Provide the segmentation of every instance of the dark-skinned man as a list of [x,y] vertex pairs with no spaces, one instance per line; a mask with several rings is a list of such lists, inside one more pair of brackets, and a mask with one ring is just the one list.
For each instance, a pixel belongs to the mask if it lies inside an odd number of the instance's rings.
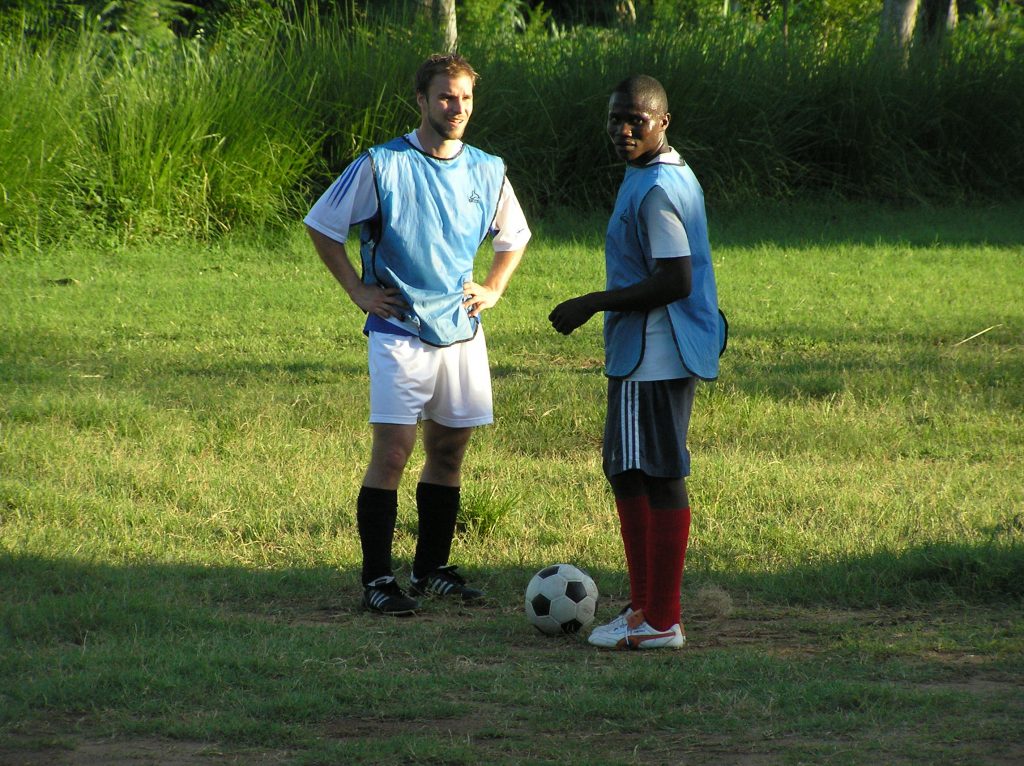
[[715,380],[728,329],[718,306],[702,189],[688,164],[668,145],[666,133],[671,121],[665,90],[655,78],[640,74],[623,80],[610,96],[606,128],[618,156],[628,165],[606,233],[606,289],[570,298],[554,308],[549,318],[556,331],[568,335],[600,311],[604,313],[605,372],[609,380],[603,449],[603,469],[615,497],[630,584],[630,603],[609,623],[593,629],[588,639],[592,645],[613,649],[679,648],[686,642],[681,617],[681,585],[692,515],[685,481],[691,470],[686,440],[698,380]]

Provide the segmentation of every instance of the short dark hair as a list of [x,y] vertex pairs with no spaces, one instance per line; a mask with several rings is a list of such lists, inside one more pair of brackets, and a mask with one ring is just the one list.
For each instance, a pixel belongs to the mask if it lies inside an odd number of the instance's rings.
[[465,58],[456,52],[447,54],[433,54],[422,63],[416,72],[414,84],[416,94],[426,94],[433,78],[440,73],[453,77],[465,75],[470,77],[475,85],[479,75]]
[[668,99],[665,89],[657,79],[647,75],[633,75],[621,81],[613,90],[613,94],[621,94],[630,96],[638,103],[658,114],[668,114]]

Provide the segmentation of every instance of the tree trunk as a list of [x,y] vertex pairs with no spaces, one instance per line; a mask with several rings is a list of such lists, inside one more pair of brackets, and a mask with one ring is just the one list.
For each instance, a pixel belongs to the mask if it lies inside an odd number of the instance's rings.
[[442,31],[444,50],[449,53],[457,48],[457,20],[455,0],[420,0],[421,5],[431,22],[438,25]]
[[930,40],[937,40],[956,27],[959,15],[956,0],[922,0],[921,14],[921,24],[918,31],[926,38]]
[[456,4],[454,0],[440,0],[440,8],[441,22],[444,28],[444,42],[446,51],[451,52],[456,49],[458,40],[457,29]]
[[879,36],[879,41],[882,45],[890,47],[895,50],[907,51],[912,41],[917,19],[920,0],[884,0]]

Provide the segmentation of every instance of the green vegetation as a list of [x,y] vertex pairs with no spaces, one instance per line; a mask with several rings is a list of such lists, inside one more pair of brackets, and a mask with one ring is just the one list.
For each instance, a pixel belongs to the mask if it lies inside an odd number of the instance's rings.
[[[476,434],[466,468],[457,561],[491,601],[475,610],[434,603],[417,619],[391,621],[360,613],[354,504],[367,453],[365,353],[359,314],[320,265],[296,221],[344,165],[366,147],[416,125],[410,74],[439,37],[401,2],[309,4],[302,0],[18,0],[0,9],[0,571],[0,763],[251,763],[255,764],[1012,763],[1024,761],[1024,482],[1024,254],[1024,65],[1020,4],[981,2],[953,33],[917,42],[902,56],[876,48],[878,4],[857,0],[747,3],[725,18],[720,0],[636,0],[633,25],[609,2],[470,0],[460,3],[460,46],[482,73],[469,140],[502,156],[537,234],[508,295],[487,316],[498,422]],[[557,300],[603,283],[602,230],[621,171],[602,132],[608,88],[639,69],[660,77],[673,100],[672,141],[694,166],[707,191],[720,296],[733,328],[720,382],[702,387],[692,428],[694,525],[683,597],[689,643],[682,653],[616,654],[535,633],[522,615],[522,591],[536,568],[562,560],[588,568],[603,593],[598,619],[609,619],[627,598],[616,516],[598,464],[604,395],[599,321],[563,339],[544,320]],[[404,581],[415,541],[412,484],[401,492],[395,558]]]
[[[601,215],[545,219],[508,295],[487,317],[498,421],[475,435],[465,477],[466,513],[457,560],[491,595],[491,605],[474,611],[436,604],[415,620],[383,620],[358,612],[358,547],[352,510],[368,441],[361,320],[297,231],[273,239],[230,235],[207,247],[182,242],[115,250],[46,248],[0,261],[0,654],[0,761],[47,763],[83,752],[114,762],[133,746],[182,763],[595,763],[914,763],[1015,762],[1024,752],[1019,722],[1024,706],[1024,522],[1022,518],[1024,217],[1016,204],[897,212],[872,205],[786,205],[713,215],[716,271],[733,332],[719,383],[702,387],[692,432],[694,531],[683,596],[690,644],[679,654],[621,655],[535,634],[522,615],[522,590],[537,567],[564,559],[589,569],[602,591],[599,619],[611,617],[627,596],[614,510],[598,464],[604,389],[598,322],[565,339],[550,330],[544,317],[559,298],[602,282]],[[396,563],[407,577],[415,524],[409,487],[401,497]]]
[[[559,207],[604,209],[621,175],[602,130],[607,92],[625,74],[643,69],[665,82],[674,107],[673,142],[696,168],[710,199],[746,204],[752,199],[827,196],[907,202],[1003,199],[1019,197],[1024,169],[1024,35],[1018,13],[979,14],[939,41],[914,46],[906,58],[876,48],[877,20],[858,4],[797,6],[788,35],[773,19],[714,15],[701,3],[690,16],[650,12],[645,23],[628,27],[559,25],[541,10],[482,0],[464,15],[460,46],[483,74],[469,140],[504,156],[521,198],[535,218]],[[411,95],[411,71],[436,44],[431,30],[408,15],[368,14],[350,8],[322,13],[259,11],[256,3],[238,3],[248,10],[207,30],[194,20],[182,25],[192,36],[160,35],[124,26],[129,15],[47,35],[8,14],[0,39],[0,244],[10,247],[76,239],[99,243],[216,235],[237,227],[286,228],[360,150],[415,125],[418,117]]]
[[301,202],[297,195],[318,140],[297,101],[299,94],[287,94],[288,73],[285,68],[267,68],[265,53],[249,39],[232,39],[210,49],[189,41],[167,50],[136,50],[117,45],[98,33],[85,33],[72,44],[53,42],[40,49],[24,41],[0,47],[5,98],[0,108],[0,138],[6,145],[0,155],[0,182],[6,202],[0,213],[0,238],[38,242],[99,233],[123,239],[214,234],[239,225],[280,225]]

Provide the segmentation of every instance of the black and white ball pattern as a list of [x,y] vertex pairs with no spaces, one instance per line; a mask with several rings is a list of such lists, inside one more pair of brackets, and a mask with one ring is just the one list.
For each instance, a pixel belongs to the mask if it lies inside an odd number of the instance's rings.
[[525,606],[527,617],[538,630],[549,635],[572,634],[589,625],[594,619],[599,594],[596,584],[586,572],[570,564],[557,564],[543,568],[533,576],[526,589]]

